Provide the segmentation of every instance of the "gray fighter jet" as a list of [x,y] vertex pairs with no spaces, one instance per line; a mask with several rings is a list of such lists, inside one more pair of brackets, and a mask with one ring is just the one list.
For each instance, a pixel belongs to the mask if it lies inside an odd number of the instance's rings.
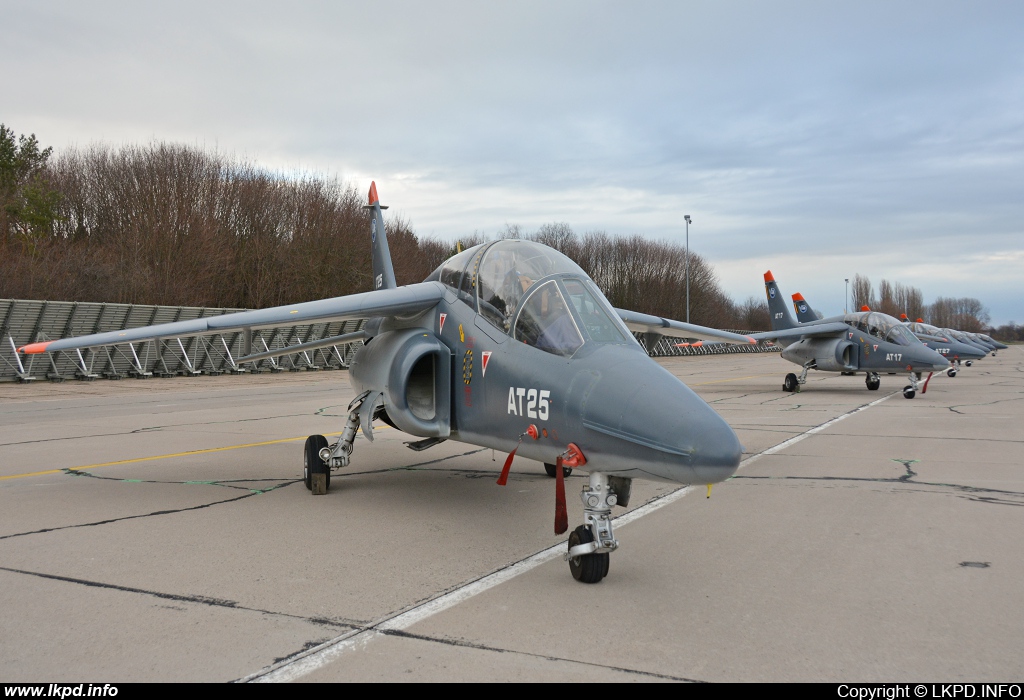
[[948,329],[942,329],[932,325],[923,323],[922,318],[911,323],[904,313],[901,317],[909,329],[924,343],[929,347],[935,350],[951,361],[952,365],[947,372],[948,376],[955,377],[962,363],[970,367],[974,361],[985,357],[988,350],[980,347],[973,343],[963,342],[963,336]]
[[[912,324],[906,322],[906,314],[900,314],[904,323],[925,346],[937,352],[951,362],[951,366],[945,371],[949,377],[956,377],[961,359],[966,361],[968,367],[972,361],[984,357],[984,353],[976,348],[953,339],[951,334],[941,329],[921,323]],[[793,301],[797,322],[807,323],[823,317],[812,310],[802,295],[798,293],[793,295]],[[868,307],[863,306],[861,312],[871,311]]]
[[921,373],[947,370],[950,365],[948,360],[925,346],[896,318],[877,312],[865,311],[800,323],[794,320],[770,271],[763,275],[773,331],[751,334],[755,340],[772,340],[783,347],[781,357],[802,367],[801,375],[787,374],[782,390],[791,392],[800,390],[810,369],[848,374],[865,373],[868,390],[877,390],[880,385],[879,373],[908,372],[910,383],[903,390],[903,395],[910,400],[916,396]]
[[315,495],[328,491],[331,472],[349,466],[358,430],[372,443],[374,421],[379,420],[420,440],[406,444],[418,451],[451,439],[509,453],[497,483],[505,484],[515,453],[544,464],[556,485],[555,534],[568,531],[563,478],[570,468],[589,473],[581,492],[585,522],[570,533],[565,557],[576,580],[594,584],[608,575],[609,553],[619,547],[613,533],[612,507],[628,505],[632,478],[683,484],[712,484],[729,478],[737,469],[743,450],[733,430],[706,402],[649,357],[630,331],[745,344],[755,342],[746,336],[613,308],[587,274],[569,258],[541,244],[522,240],[502,240],[475,246],[448,259],[422,283],[397,287],[375,184],[371,185],[368,204],[375,290],[354,295],[200,319],[31,344],[20,349],[25,353],[54,352],[236,330],[250,335],[252,329],[368,318],[362,331],[241,357],[239,364],[361,339],[364,343],[351,362],[349,377],[358,396],[351,402],[340,439],[332,444],[322,435],[309,436],[304,447],[304,483]]

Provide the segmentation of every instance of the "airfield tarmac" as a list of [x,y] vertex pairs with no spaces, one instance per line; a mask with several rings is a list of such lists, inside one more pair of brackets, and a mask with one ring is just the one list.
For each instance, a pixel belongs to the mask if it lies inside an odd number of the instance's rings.
[[[1019,681],[1024,679],[1024,509],[1024,348],[1016,346],[962,370],[954,380],[940,374],[914,401],[902,398],[903,376],[883,376],[880,391],[867,392],[862,378],[812,372],[801,394],[782,393],[782,378],[794,367],[773,354],[660,359],[661,363],[721,412],[745,445],[745,462],[735,477],[712,491],[636,481],[607,579],[592,586],[575,582],[561,556],[565,539],[553,534],[554,484],[538,463],[517,458],[507,487],[494,484],[505,455],[451,441],[417,454],[401,444],[409,438],[383,425],[372,445],[359,436],[352,467],[334,474],[328,495],[312,497],[300,480],[305,435],[340,432],[351,391],[346,372],[0,385],[0,680],[17,681],[858,681]],[[566,481],[571,529],[581,521],[579,474]]]

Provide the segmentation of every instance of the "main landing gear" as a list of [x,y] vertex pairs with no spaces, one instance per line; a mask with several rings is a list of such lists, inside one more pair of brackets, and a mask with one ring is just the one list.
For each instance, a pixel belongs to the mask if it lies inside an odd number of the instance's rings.
[[589,483],[583,487],[581,494],[584,510],[584,524],[573,530],[568,539],[568,549],[564,557],[574,578],[584,583],[598,583],[609,573],[610,552],[618,548],[618,542],[614,538],[611,515],[611,510],[614,505],[627,506],[632,483],[630,479],[610,476],[593,471],[589,476]]
[[877,373],[869,372],[866,376],[866,386],[868,390],[875,391],[879,389],[881,381]]
[[802,385],[806,382],[806,378],[812,363],[808,364],[803,366],[802,371],[799,377],[793,373],[787,374],[784,380],[783,390],[787,392],[799,392]]
[[308,437],[305,444],[303,471],[304,485],[315,495],[326,494],[330,485],[331,469],[348,466],[354,448],[353,443],[360,424],[361,408],[371,392],[365,392],[357,397],[349,405],[349,413],[345,427],[337,443],[329,446],[327,439],[321,435],[313,435]]
[[[558,466],[548,463],[544,463],[545,471],[549,477],[556,478]],[[572,469],[569,467],[562,466],[563,477],[567,477],[571,476]]]

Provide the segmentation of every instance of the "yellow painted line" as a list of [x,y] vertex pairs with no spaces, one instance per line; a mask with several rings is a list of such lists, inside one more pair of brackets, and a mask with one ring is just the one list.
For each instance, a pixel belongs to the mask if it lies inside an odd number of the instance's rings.
[[[292,442],[305,440],[306,436],[283,439],[190,451],[132,459],[115,461],[70,468],[78,471],[116,465],[120,465],[209,453]],[[62,473],[66,469],[49,470],[5,476],[0,476],[0,480],[6,480]],[[373,429],[376,431],[388,428],[391,426],[380,426]],[[339,432],[325,434],[332,436],[342,434]]]

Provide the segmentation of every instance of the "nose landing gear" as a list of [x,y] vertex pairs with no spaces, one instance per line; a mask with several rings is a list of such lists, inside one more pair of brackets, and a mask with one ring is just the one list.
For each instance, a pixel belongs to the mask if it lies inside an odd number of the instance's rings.
[[614,537],[611,516],[611,508],[620,502],[619,496],[612,488],[611,484],[620,481],[624,484],[618,489],[628,491],[628,481],[611,478],[602,473],[592,472],[589,476],[589,483],[582,488],[581,497],[584,507],[584,524],[577,527],[569,536],[568,549],[563,558],[569,563],[571,573],[575,579],[584,583],[599,583],[607,574],[609,569],[610,553],[619,547]]

